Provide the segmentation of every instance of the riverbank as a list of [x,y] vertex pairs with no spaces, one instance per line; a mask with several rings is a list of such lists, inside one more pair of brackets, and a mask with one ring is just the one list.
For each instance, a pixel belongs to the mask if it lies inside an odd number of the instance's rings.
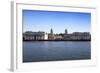
[[22,40],[25,41],[92,41],[90,40]]

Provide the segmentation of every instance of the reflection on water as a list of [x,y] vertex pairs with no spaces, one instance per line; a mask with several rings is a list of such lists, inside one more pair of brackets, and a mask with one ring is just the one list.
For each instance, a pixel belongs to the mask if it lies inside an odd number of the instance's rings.
[[28,41],[30,42],[23,42],[23,62],[33,62],[46,61],[50,61],[65,60],[78,60],[83,59],[81,60],[86,59],[90,59],[91,57],[91,46],[89,41],[79,42],[80,41],[74,42],[76,41],[72,42],[74,41],[39,41],[41,42],[37,41],[32,42]]

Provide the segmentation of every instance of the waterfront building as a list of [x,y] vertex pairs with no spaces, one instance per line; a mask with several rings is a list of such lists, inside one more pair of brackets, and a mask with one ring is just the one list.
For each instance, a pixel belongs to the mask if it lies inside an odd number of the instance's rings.
[[91,38],[91,36],[89,32],[76,32],[72,33],[71,39],[76,40],[90,40]]
[[53,28],[52,30],[51,28],[50,33],[48,33],[41,31],[36,32],[28,31],[24,33],[23,34],[23,40],[81,40],[79,41],[84,40],[91,40],[91,36],[89,32],[78,32],[68,33],[67,29],[65,29],[65,33],[55,34],[53,32]]
[[24,33],[23,34],[23,39],[26,40],[47,40],[48,38],[48,34],[44,32],[41,31],[37,32],[28,31]]
[[47,40],[48,40],[48,33],[45,33],[44,35],[44,39]]
[[64,34],[64,40],[91,40],[91,36],[89,32],[74,32],[70,34]]
[[32,31],[28,31],[24,33],[23,34],[23,40],[31,40],[35,39],[33,36],[33,32]]
[[48,35],[48,40],[54,40],[55,39],[55,35],[53,33],[53,29],[51,27],[50,33]]
[[64,34],[63,40],[71,40],[71,38],[72,34]]
[[59,34],[55,34],[54,37],[55,40],[63,40],[63,36]]

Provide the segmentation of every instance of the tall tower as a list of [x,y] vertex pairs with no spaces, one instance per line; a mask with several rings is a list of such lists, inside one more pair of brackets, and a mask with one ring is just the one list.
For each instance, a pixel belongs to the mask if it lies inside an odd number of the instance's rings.
[[65,30],[65,34],[68,34],[68,32],[66,28]]
[[53,34],[53,29],[51,27],[50,34]]
[[54,38],[53,29],[51,27],[50,32],[49,36],[48,34],[48,39],[50,40],[54,40]]

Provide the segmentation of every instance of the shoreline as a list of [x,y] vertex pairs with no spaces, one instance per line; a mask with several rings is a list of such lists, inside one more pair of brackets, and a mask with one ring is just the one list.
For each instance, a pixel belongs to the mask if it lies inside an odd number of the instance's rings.
[[75,42],[80,41],[92,41],[90,40],[22,40],[25,41],[53,41],[57,42],[62,41],[74,41],[72,42],[77,41]]

